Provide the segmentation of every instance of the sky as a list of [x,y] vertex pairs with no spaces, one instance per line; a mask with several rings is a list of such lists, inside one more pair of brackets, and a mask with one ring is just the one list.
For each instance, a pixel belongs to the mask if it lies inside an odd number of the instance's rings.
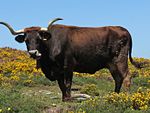
[[[26,27],[36,26],[47,27],[49,21],[55,18],[59,17],[65,20],[55,22],[58,24],[72,25],[79,26],[89,27],[112,26],[116,26],[114,25],[125,27],[130,33],[132,37],[133,42],[132,55],[134,57],[139,57],[150,58],[150,53],[149,49],[150,39],[150,0],[0,0],[0,20],[8,23],[16,30],[22,29]],[[9,47],[23,50],[27,50],[25,44],[21,44],[17,43],[14,39],[15,38],[4,25],[0,25],[0,47]]]

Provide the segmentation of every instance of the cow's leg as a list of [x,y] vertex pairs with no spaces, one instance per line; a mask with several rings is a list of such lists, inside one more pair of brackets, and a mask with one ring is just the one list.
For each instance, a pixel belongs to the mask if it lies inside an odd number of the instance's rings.
[[120,54],[116,60],[114,60],[114,62],[109,64],[109,69],[115,81],[115,92],[119,93],[123,82],[124,82],[125,85],[129,87],[130,85],[130,80],[131,82],[130,78],[131,79],[128,75],[127,77],[128,73],[128,56],[126,55]]
[[73,63],[74,65],[73,61],[72,54],[71,56],[69,49],[67,52],[66,50],[64,62],[64,68],[63,66],[64,70],[64,84],[66,89],[66,93],[64,97],[63,98],[64,101],[68,101],[71,100],[71,89],[73,74]]
[[125,90],[128,91],[129,91],[131,83],[131,77],[132,79],[131,75],[128,74],[128,70],[125,74],[126,75],[123,81],[123,85]]
[[73,70],[72,72],[71,66],[67,67],[68,66],[64,67],[64,81],[66,88],[66,93],[67,95],[66,100],[71,100],[71,89],[73,74]]
[[57,80],[59,85],[60,90],[61,88],[62,96],[62,101],[64,101],[70,96],[65,92],[67,91],[66,86],[64,82],[64,78]]
[[114,79],[115,83],[115,92],[119,93],[123,82],[123,77],[121,73],[119,71],[117,65],[113,64],[110,64],[109,67],[110,72],[112,75]]
[[64,75],[62,75],[63,77],[61,79],[57,80],[60,88],[62,92],[62,100],[65,101],[70,101],[71,99],[71,90],[72,80],[73,72],[72,72],[67,69],[66,68]]
[[129,72],[128,69],[128,59],[127,55],[123,55],[125,56],[121,56],[119,62],[117,64],[118,69],[123,78],[123,84],[126,89],[129,89],[131,82],[131,76],[127,73]]

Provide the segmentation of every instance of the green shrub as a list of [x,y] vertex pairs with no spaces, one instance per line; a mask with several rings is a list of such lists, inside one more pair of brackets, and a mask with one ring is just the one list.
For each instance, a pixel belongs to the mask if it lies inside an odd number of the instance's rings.
[[99,91],[96,85],[94,84],[86,84],[82,87],[81,92],[81,93],[85,93],[93,96],[98,96],[99,95]]

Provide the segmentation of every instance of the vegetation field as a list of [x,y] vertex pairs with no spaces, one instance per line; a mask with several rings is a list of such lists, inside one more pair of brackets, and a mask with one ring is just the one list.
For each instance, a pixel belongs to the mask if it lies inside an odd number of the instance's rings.
[[91,75],[86,73],[82,74],[74,72],[73,84],[72,89],[72,95],[79,94],[86,94],[92,97],[85,100],[84,98],[77,98],[70,102],[61,102],[61,93],[58,87],[57,82],[52,82],[47,79],[42,73],[40,69],[38,71],[36,68],[35,61],[28,56],[27,52],[9,48],[0,48],[0,113],[150,113],[150,60],[142,58],[133,58],[140,62],[144,62],[143,64],[146,68],[138,69],[134,68],[129,61],[130,74],[132,78],[132,83],[129,91],[126,91],[126,88],[122,87],[121,93],[117,94],[113,92],[114,90],[114,81],[111,76],[108,70],[106,69],[101,70]]

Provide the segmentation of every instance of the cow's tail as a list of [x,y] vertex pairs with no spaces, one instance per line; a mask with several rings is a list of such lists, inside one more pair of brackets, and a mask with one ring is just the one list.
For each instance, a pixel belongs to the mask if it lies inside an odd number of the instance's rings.
[[131,63],[137,68],[142,68],[143,67],[141,63],[139,62],[134,61],[131,54],[132,54],[132,39],[130,35],[129,44],[129,58]]

